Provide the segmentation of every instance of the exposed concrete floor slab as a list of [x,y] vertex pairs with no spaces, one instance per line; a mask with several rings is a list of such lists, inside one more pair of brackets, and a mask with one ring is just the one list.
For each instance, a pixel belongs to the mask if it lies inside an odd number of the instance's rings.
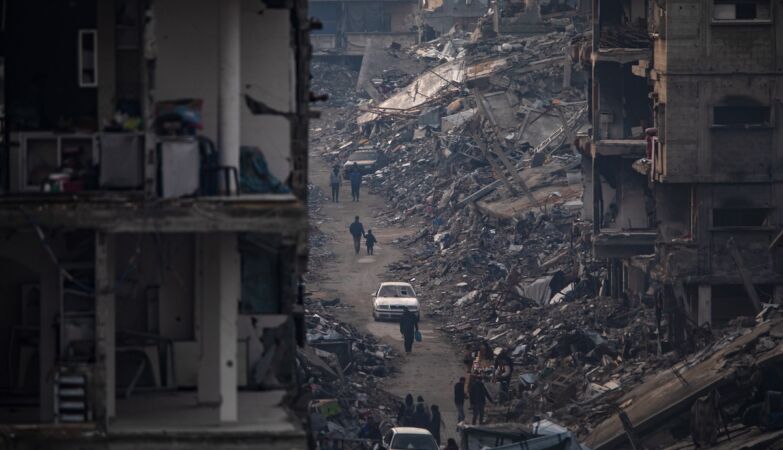
[[139,394],[130,398],[117,400],[117,418],[110,423],[109,435],[119,434],[184,433],[214,434],[219,433],[262,433],[276,435],[303,435],[301,427],[287,411],[279,405],[285,395],[285,391],[265,391],[263,392],[240,392],[238,397],[239,407],[239,421],[230,423],[219,423],[217,419],[217,407],[198,405],[196,392],[175,392],[146,394]]

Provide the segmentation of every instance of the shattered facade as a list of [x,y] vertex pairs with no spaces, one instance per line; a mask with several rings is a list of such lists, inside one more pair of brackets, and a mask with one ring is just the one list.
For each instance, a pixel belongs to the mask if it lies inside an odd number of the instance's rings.
[[[780,257],[775,239],[780,218],[775,171],[781,160],[776,150],[779,119],[775,113],[776,93],[781,74],[776,65],[778,54],[772,45],[781,29],[774,11],[766,2],[674,2],[615,1],[594,3],[592,50],[581,54],[592,56],[592,80],[592,142],[583,148],[587,158],[584,169],[588,182],[585,214],[595,222],[594,254],[612,259],[612,294],[639,297],[659,289],[665,298],[697,325],[721,325],[738,316],[752,314],[782,295]],[[652,270],[652,281],[644,274]]]
[[313,28],[310,35],[314,56],[319,57],[337,56],[342,57],[360,57],[371,47],[387,47],[392,44],[407,46],[413,45],[418,42],[418,5],[415,0],[345,1],[321,0],[313,0],[310,5],[310,14],[320,24],[318,28]]
[[309,112],[309,45],[307,3],[245,0],[138,0],[50,2],[34,0],[3,3],[4,134],[0,207],[2,294],[0,309],[0,367],[0,439],[14,448],[214,448],[239,445],[305,449],[307,436],[287,397],[298,395],[294,355],[305,339],[300,280],[307,263],[307,140]]

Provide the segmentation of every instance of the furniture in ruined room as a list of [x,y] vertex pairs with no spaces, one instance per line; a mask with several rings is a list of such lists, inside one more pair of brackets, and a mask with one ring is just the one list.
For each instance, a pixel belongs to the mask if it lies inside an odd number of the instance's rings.
[[[10,154],[11,166],[17,169],[10,172],[10,187],[13,192],[40,192],[51,175],[59,172],[64,165],[77,165],[86,169],[97,163],[99,158],[94,134],[86,133],[60,134],[52,132],[26,132],[17,134],[19,146],[12,146]],[[74,190],[81,190],[82,186],[74,181],[65,189]]]
[[123,392],[123,396],[127,398],[135,391],[174,389],[177,387],[176,380],[176,363],[174,355],[174,344],[172,340],[156,334],[127,331],[122,331],[117,333],[116,359],[118,368],[117,375],[117,384],[118,392]]
[[144,135],[140,133],[122,133],[106,132],[99,135],[100,152],[99,187],[106,189],[139,189],[143,187],[144,179]]
[[201,172],[201,154],[198,141],[195,137],[185,136],[161,137],[159,143],[159,175],[160,195],[165,198],[170,198],[194,195],[199,191]]

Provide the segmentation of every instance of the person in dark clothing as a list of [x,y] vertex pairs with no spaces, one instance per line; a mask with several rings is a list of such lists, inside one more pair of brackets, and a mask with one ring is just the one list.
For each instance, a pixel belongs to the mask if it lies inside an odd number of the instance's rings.
[[359,198],[361,183],[362,175],[357,163],[352,166],[349,178],[351,184],[352,200],[358,202]]
[[496,379],[500,384],[499,402],[502,404],[506,403],[510,398],[510,394],[509,390],[513,372],[513,361],[506,350],[504,348],[496,358],[494,366]]
[[408,307],[403,307],[403,312],[400,321],[400,331],[403,336],[405,352],[410,353],[412,349],[415,333],[418,329],[418,320],[415,314],[409,311]]
[[367,255],[373,255],[373,250],[374,246],[377,241],[377,240],[373,234],[372,235],[372,230],[368,229],[365,237],[366,241]]
[[339,193],[341,182],[339,171],[339,167],[335,166],[332,173],[330,175],[330,182],[332,197],[332,202],[339,202]]
[[465,377],[460,377],[459,381],[454,385],[454,403],[456,407],[458,415],[457,420],[458,423],[465,420],[464,404],[465,398]]
[[471,376],[471,383],[469,389],[469,395],[472,412],[472,424],[476,425],[478,419],[478,424],[483,424],[484,420],[484,410],[488,399],[492,404],[494,401],[491,397],[479,375]]
[[442,424],[445,426],[441,417],[438,405],[431,405],[431,416],[429,425],[427,428],[431,433],[435,439],[439,447],[441,443],[440,429]]
[[353,237],[355,254],[358,255],[360,251],[361,242],[361,238],[365,236],[365,232],[362,224],[359,220],[359,216],[355,216],[355,220],[349,227],[350,232]]
[[410,426],[412,423],[412,419],[414,411],[415,411],[413,397],[410,393],[406,395],[404,402],[401,406],[398,415],[397,419],[398,423],[402,426]]
[[430,418],[430,414],[429,409],[422,396],[420,395],[419,395],[416,400],[416,405],[417,409],[420,405],[422,407],[427,417],[428,423]]
[[427,412],[422,404],[418,404],[415,411],[413,415],[413,426],[417,428],[422,428],[427,429],[430,424],[430,420],[429,416]]
[[457,443],[453,438],[449,438],[447,441],[447,444],[444,450],[459,450],[458,444]]
[[373,416],[370,416],[364,426],[360,430],[358,434],[358,438],[369,439],[375,441],[381,441],[381,436],[380,425]]

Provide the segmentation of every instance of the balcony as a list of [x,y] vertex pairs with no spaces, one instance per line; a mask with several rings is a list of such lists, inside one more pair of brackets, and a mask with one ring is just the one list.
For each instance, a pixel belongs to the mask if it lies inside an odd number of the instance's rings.
[[616,156],[632,158],[642,158],[646,156],[647,142],[643,139],[603,139],[597,141],[592,145],[591,150],[593,158],[597,156]]
[[593,236],[593,251],[596,258],[626,258],[639,255],[651,254],[655,252],[655,242],[657,237],[657,233],[654,229],[633,230],[601,229],[599,234]]
[[[306,208],[289,189],[267,171],[261,153],[251,148],[242,148],[239,169],[219,166],[217,150],[205,147],[205,140],[190,136],[158,137],[156,149],[152,151],[145,146],[145,134],[136,132],[120,133],[89,133],[19,132],[12,135],[8,191],[0,195],[0,223],[8,227],[38,226],[104,230],[108,232],[147,232],[151,231],[188,232],[223,231],[271,232],[290,231],[306,217]],[[221,187],[227,183],[236,186],[239,194],[223,195]],[[152,154],[152,165],[145,156],[145,151]]]

